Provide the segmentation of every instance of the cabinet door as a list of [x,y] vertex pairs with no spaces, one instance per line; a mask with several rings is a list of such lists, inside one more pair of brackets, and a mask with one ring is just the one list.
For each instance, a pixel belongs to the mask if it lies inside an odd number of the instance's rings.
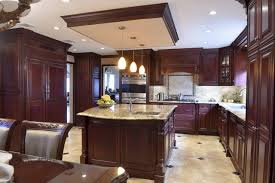
[[255,183],[269,183],[270,181],[270,171],[271,153],[270,149],[271,145],[268,134],[266,134],[260,130],[259,129],[259,134],[257,135],[256,144],[256,159],[257,163],[255,165],[255,170],[256,176]]
[[259,66],[259,82],[258,93],[259,91],[258,98],[259,98],[257,112],[258,110],[258,126],[264,133],[268,134],[272,133],[272,129],[271,131],[273,121],[274,95],[274,51],[274,47],[270,47],[262,51],[260,51]]
[[26,116],[27,120],[40,121],[45,121],[45,104],[46,84],[46,72],[45,65],[41,62],[39,60],[29,59],[28,60],[27,85],[27,103]]
[[46,121],[53,122],[65,123],[66,121],[66,113],[67,109],[66,104],[66,68],[64,63],[64,65],[60,65],[50,64],[52,65],[47,65],[47,82],[46,103]]
[[[275,6],[274,0],[260,0],[259,2],[259,6],[260,18],[259,16],[260,25],[259,23],[260,35],[261,43],[263,43],[269,40],[274,37],[274,26],[275,22],[274,9],[274,4]],[[272,12],[272,7],[273,9],[273,15]]]
[[212,49],[214,50],[204,50],[203,54],[202,55],[202,60],[200,64],[200,68],[199,83],[201,85],[211,86],[215,86],[218,85],[218,67],[219,57],[219,53],[217,49]]
[[92,121],[89,123],[88,132],[88,138],[90,142],[88,145],[88,163],[100,165],[105,166],[120,166],[121,164],[121,133],[120,126],[115,124],[105,124],[104,122],[98,121]]
[[[125,128],[123,128],[122,135],[122,147],[123,151],[122,162],[124,168],[129,169],[142,169],[149,172],[154,170],[156,159],[156,133],[155,129],[148,126],[139,126],[139,127],[129,125],[131,126],[125,126]],[[165,135],[165,143],[167,147],[167,150],[169,151],[170,147],[170,138],[168,130],[167,131],[167,135]],[[167,157],[169,153],[168,151],[167,153]]]
[[177,132],[185,133],[189,133],[193,134],[195,133],[196,117],[196,112],[195,105],[193,104],[182,104],[177,107],[175,111],[175,127]]
[[247,88],[248,86],[247,95],[248,95],[247,100],[247,111],[248,109],[247,116],[247,123],[248,123],[253,126],[256,126],[257,116],[257,91],[259,86],[258,85],[258,56],[256,53],[253,57],[249,58],[248,71],[248,81]]
[[260,66],[259,71],[260,69],[259,76],[259,82],[260,88],[259,86],[258,115],[258,130],[256,152],[257,156],[256,161],[257,159],[256,174],[256,183],[269,183],[271,153],[270,150],[271,144],[270,139],[272,132],[272,125],[274,118],[274,62],[273,46],[260,52],[260,60],[259,64]]
[[244,160],[245,148],[244,150],[245,144],[245,129],[243,125],[237,124],[237,128],[235,142],[236,142],[235,147],[235,157],[240,173],[242,178],[243,178],[244,170]]
[[255,47],[258,41],[258,28],[257,11],[257,7],[256,0],[252,0],[248,8],[248,45],[250,48]]
[[236,162],[235,151],[235,145],[236,129],[236,121],[235,117],[234,117],[230,115],[229,120],[229,126],[228,124],[229,128],[229,150],[231,155],[235,160]]
[[204,134],[216,134],[217,132],[217,128],[216,121],[213,117],[214,113],[214,109],[215,105],[205,104],[199,104],[198,111],[198,129],[199,133]]
[[244,181],[246,183],[255,183],[255,172],[254,174],[255,166],[255,150],[256,136],[256,132],[255,128],[248,124],[247,123],[246,132],[245,149],[245,164]]

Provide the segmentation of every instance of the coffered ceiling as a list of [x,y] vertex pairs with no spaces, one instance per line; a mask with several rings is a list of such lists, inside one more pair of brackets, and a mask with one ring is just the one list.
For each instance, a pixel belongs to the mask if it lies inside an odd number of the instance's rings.
[[[144,43],[146,48],[152,48],[156,50],[160,49],[191,48],[197,47],[212,48],[227,46],[231,43],[246,26],[246,14],[242,4],[234,0],[88,0],[71,0],[67,3],[64,3],[65,0],[43,0],[39,3],[33,4],[31,13],[27,16],[21,19],[21,23],[16,27],[22,27],[30,29],[36,32],[61,41],[67,42],[73,45],[69,50],[73,52],[93,52],[104,55],[112,54],[116,53],[115,48],[118,48],[118,40],[109,42],[101,41],[92,37],[83,35],[78,32],[68,28],[61,16],[90,12],[143,5],[154,4],[168,2],[172,14],[179,38],[179,41],[174,45],[172,44],[165,47],[155,46],[160,44],[150,44],[150,39],[142,34],[142,29],[136,32],[136,37],[140,39],[137,43]],[[109,27],[102,27],[94,25],[93,29],[87,30],[95,32],[104,39],[106,34],[106,39],[112,36],[111,28],[117,27],[118,24],[110,24]],[[160,26],[159,31],[151,34],[157,34],[160,42],[166,39],[162,34],[161,24],[156,21],[154,26]],[[215,11],[216,15],[210,15],[210,11]],[[132,46],[127,43],[124,48]],[[113,35],[117,37],[118,35]]]

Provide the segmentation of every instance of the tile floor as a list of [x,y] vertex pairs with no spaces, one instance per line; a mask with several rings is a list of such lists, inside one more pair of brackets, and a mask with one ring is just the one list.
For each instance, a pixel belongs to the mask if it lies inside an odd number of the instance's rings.
[[[224,150],[218,140],[218,137],[212,136],[199,136],[176,134],[177,145],[178,149],[173,151],[170,164],[174,166],[174,167],[168,170],[166,183],[241,183],[241,182],[238,176],[233,174],[235,170],[229,158],[225,156]],[[75,162],[79,162],[79,158],[81,153],[81,130],[78,128],[73,128],[70,133],[68,138],[66,141],[64,153],[70,153],[64,155],[63,160],[68,161]],[[140,179],[131,178],[127,183],[153,183],[153,181]]]

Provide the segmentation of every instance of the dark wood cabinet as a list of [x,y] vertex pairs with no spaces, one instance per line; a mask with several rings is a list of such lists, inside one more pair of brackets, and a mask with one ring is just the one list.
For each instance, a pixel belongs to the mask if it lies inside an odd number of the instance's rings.
[[78,125],[82,125],[82,119],[76,116],[76,114],[85,110],[89,108],[97,106],[96,104],[98,99],[100,99],[101,91],[101,61],[100,56],[93,53],[83,53],[81,54],[75,54],[75,60],[76,62],[74,66],[75,72],[74,76],[75,80],[74,85],[75,83],[75,115],[74,113],[75,119],[75,123]]
[[175,128],[176,132],[181,133],[186,133],[195,134],[196,132],[196,105],[194,104],[179,104],[175,111]]
[[248,54],[249,58],[248,73],[248,85],[247,108],[246,142],[245,145],[245,166],[244,183],[265,183],[274,182],[274,171],[275,164],[272,165],[272,158],[274,158],[274,151],[272,148],[274,133],[274,73],[275,67],[274,63],[275,59],[275,41],[274,37],[275,29],[274,25],[275,23],[275,4],[274,0],[251,0],[248,9],[248,44]]
[[255,150],[256,136],[256,132],[255,127],[251,126],[248,124],[246,125],[245,144],[245,165],[244,178],[244,182],[247,183],[254,183],[255,177],[254,171],[255,171]]
[[229,86],[233,85],[233,61],[234,63],[233,51],[232,47],[226,47],[221,49],[220,48],[219,68],[219,85],[222,86]]
[[85,128],[83,128],[83,142],[81,160],[82,163],[104,166],[123,166],[130,175],[132,177],[151,179],[155,180],[155,182],[164,182],[164,178],[171,154],[172,149],[175,147],[176,143],[175,139],[174,120],[174,111],[167,118],[166,120],[136,120],[102,119],[85,117]]
[[1,102],[1,117],[12,118],[19,120],[31,120],[57,122],[66,122],[66,95],[65,91],[66,63],[66,58],[67,50],[69,45],[46,37],[25,29],[14,29],[0,33],[0,57],[1,79],[0,94],[2,99]]
[[202,51],[202,56],[201,60],[200,65],[199,85],[211,86],[215,86],[219,84],[218,76],[219,66],[219,50],[217,49],[208,49]]
[[152,52],[151,56],[150,67],[150,85],[154,86],[155,85],[164,85],[164,77],[162,73],[161,72],[161,59],[159,53],[160,52]]
[[255,48],[255,47],[258,42],[258,19],[257,14],[258,10],[257,5],[258,0],[251,0],[251,1],[248,7],[248,46],[251,48]]
[[210,134],[214,135],[217,134],[218,130],[218,127],[217,122],[214,115],[215,115],[216,111],[216,105],[208,104],[200,104],[196,107],[198,107],[198,114],[197,112],[198,119],[197,117],[198,123],[198,133],[201,134]]
[[236,154],[235,153],[235,138],[237,134],[237,124],[236,117],[229,113],[228,124],[228,149],[231,156],[231,157],[235,158]]
[[194,48],[190,49],[182,49],[164,50],[158,51],[159,56],[161,60],[161,74],[166,74],[178,72],[197,73],[198,73],[198,69],[200,64],[201,56],[202,49],[198,48]]

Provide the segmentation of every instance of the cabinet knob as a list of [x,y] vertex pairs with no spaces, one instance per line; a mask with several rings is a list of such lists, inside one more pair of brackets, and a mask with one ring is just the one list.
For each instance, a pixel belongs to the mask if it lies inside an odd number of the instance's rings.
[[260,129],[255,126],[253,126],[252,128],[253,130],[257,130]]

